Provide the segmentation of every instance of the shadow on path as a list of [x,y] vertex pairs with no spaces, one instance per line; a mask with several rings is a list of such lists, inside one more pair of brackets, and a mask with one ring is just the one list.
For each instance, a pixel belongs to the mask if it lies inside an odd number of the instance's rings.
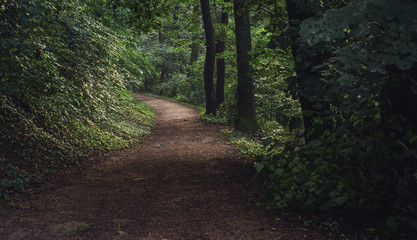
[[[159,239],[326,239],[320,232],[300,227],[297,222],[278,218],[253,205],[259,195],[260,184],[251,184],[253,173],[252,163],[242,158],[233,147],[219,132],[219,126],[207,124],[200,121],[196,110],[176,103],[135,93],[135,98],[145,102],[156,110],[158,116],[154,135],[132,149],[116,151],[89,160],[91,166],[73,173],[46,190],[41,192],[24,204],[27,208],[8,209],[0,215],[0,239]],[[90,230],[70,236],[57,236],[48,231],[51,225],[64,223],[70,221],[78,221],[89,224]]]

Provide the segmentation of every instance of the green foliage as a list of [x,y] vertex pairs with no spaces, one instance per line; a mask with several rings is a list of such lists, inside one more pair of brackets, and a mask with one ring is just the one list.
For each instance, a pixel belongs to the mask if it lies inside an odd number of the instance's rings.
[[[303,109],[304,116],[312,117],[312,127],[305,130],[308,141],[304,145],[302,138],[293,142],[288,140],[286,145],[274,140],[267,148],[267,153],[257,158],[256,169],[267,174],[269,191],[269,207],[283,209],[292,208],[317,211],[338,217],[343,216],[348,219],[355,219],[356,223],[365,225],[374,222],[376,226],[386,225],[391,233],[400,234],[400,237],[409,237],[417,231],[415,217],[417,213],[417,196],[414,190],[417,186],[415,175],[417,152],[415,123],[408,109],[403,104],[412,104],[416,98],[415,86],[415,72],[414,67],[417,63],[417,51],[416,46],[417,32],[415,31],[416,19],[413,15],[417,6],[414,2],[381,0],[365,1],[351,1],[343,7],[326,11],[322,17],[308,19],[301,24],[295,57],[299,72],[311,74],[304,76],[297,76],[302,79],[289,78],[289,88],[294,97],[301,97],[315,104],[309,109]],[[397,95],[406,95],[409,100],[405,101]]]
[[108,2],[112,2],[113,8],[122,8],[123,11],[127,12],[128,22],[136,29],[141,32],[149,32],[163,28],[164,18],[167,13],[168,15],[169,7],[171,2],[162,0],[147,0],[143,1],[129,0],[114,0]]
[[[227,135],[230,141],[238,146],[240,151],[247,157],[254,158],[257,156],[262,156],[266,153],[265,149],[263,149],[262,145],[254,135],[247,135],[247,133],[224,129],[222,132]],[[262,167],[259,163],[255,163],[255,167],[261,169],[262,169]]]
[[[371,0],[333,1],[290,0],[286,1],[300,19],[290,19],[285,1],[247,1],[253,17],[252,77],[255,81],[257,112],[262,129],[254,139],[233,132],[232,140],[242,147],[244,152],[255,159],[255,170],[267,178],[267,207],[278,209],[300,209],[351,219],[372,229],[380,229],[382,223],[388,227],[387,233],[402,233],[403,239],[417,232],[417,123],[413,106],[417,99],[417,36],[415,15],[417,4],[411,0]],[[199,58],[189,62],[192,44],[202,44],[202,31],[198,14],[193,7],[198,2],[189,0],[167,1],[100,0],[52,1],[9,1],[0,2],[0,195],[25,189],[56,168],[73,164],[88,154],[130,146],[148,132],[153,115],[151,110],[133,100],[127,90],[143,90],[197,105],[204,104],[203,68],[204,64],[203,48],[199,48]],[[236,73],[234,27],[231,20],[229,25],[215,24],[217,37],[226,40],[226,52],[216,55],[226,59],[225,101],[215,115],[202,115],[203,120],[219,123],[234,123],[235,114]],[[212,19],[218,19],[222,8],[230,9],[230,2],[213,1]],[[139,37],[124,26],[130,25],[142,32],[158,31]]]
[[255,80],[255,96],[257,108],[257,114],[261,125],[266,124],[271,121],[276,121],[282,125],[291,129],[298,128],[301,124],[295,124],[297,120],[301,120],[301,113],[299,103],[290,96],[287,91],[287,84],[285,80],[289,77],[294,75],[294,65],[292,56],[289,48],[283,49],[276,46],[270,46],[273,37],[278,32],[269,32],[271,29],[270,24],[262,24],[254,29],[253,33],[255,41],[252,53],[253,57],[251,62],[253,69],[252,75]]
[[[142,89],[149,92],[167,97],[176,99],[185,102],[198,105],[204,102],[204,91],[201,73],[204,62],[202,57],[189,66],[190,50],[189,46],[193,43],[192,37],[193,33],[189,28],[193,27],[192,20],[192,8],[182,4],[175,5],[176,13],[166,20],[164,28],[157,33],[151,33],[142,37],[142,47],[150,56],[150,63],[158,73],[158,77],[146,82]],[[178,25],[178,18],[190,23],[186,27]]]
[[159,77],[157,72],[153,65],[149,62],[150,55],[144,51],[140,49],[139,44],[132,41],[130,41],[125,43],[123,54],[120,55],[119,65],[123,71],[122,73],[125,77],[125,83],[128,89],[132,91],[137,91],[142,90],[146,86],[148,86],[150,82]]
[[[163,28],[156,32],[150,33],[141,37],[142,49],[146,51],[151,64],[159,75],[146,82],[141,90],[171,98],[184,102],[196,105],[201,105],[205,103],[204,95],[203,74],[204,62],[204,50],[201,46],[203,42],[203,32],[201,24],[200,10],[195,13],[194,5],[199,5],[199,1],[174,1],[171,6],[174,13],[165,17]],[[233,109],[235,90],[236,68],[234,46],[234,26],[231,24],[227,25],[219,24],[217,20],[220,16],[222,7],[231,10],[231,2],[218,1],[215,8],[212,13],[218,37],[222,33],[227,41],[227,51],[216,57],[223,57],[226,62],[226,79],[225,90],[226,102],[222,105],[221,118],[231,122],[232,114],[228,113]],[[191,44],[199,44],[198,59],[190,64]]]
[[187,78],[186,71],[187,62],[188,56],[186,51],[178,51],[167,43],[161,43],[159,44],[152,44],[148,50],[154,57],[151,62],[159,72],[159,79],[155,79],[146,86],[146,90],[156,94],[172,98],[182,99],[190,103],[200,103],[201,99],[201,89],[199,88],[202,84],[196,78],[195,80]]
[[35,179],[39,181],[35,176],[31,176],[25,171],[20,169],[13,164],[7,163],[5,158],[0,158],[0,170],[1,176],[3,176],[0,180],[0,197],[1,197],[7,200],[8,198],[6,194],[7,189],[12,189],[20,191],[25,191],[24,187],[31,179]]
[[133,91],[146,90],[146,86],[155,79],[159,77],[159,75],[149,59],[152,57],[143,47],[139,37],[138,37],[136,32],[128,27],[131,27],[128,22],[129,11],[121,6],[121,2],[102,0],[81,0],[86,4],[86,8],[83,10],[89,15],[91,15],[101,23],[112,30],[117,36],[118,59],[117,63],[120,68],[118,68],[119,73],[123,75],[125,84],[129,90]]
[[[1,193],[3,197],[7,192],[24,191],[26,184],[35,182],[58,167],[65,167],[76,163],[84,157],[98,151],[106,151],[130,146],[149,133],[154,113],[148,108],[134,101],[127,90],[126,85],[133,82],[140,85],[148,72],[141,74],[133,70],[146,65],[143,55],[131,53],[131,46],[125,48],[127,41],[84,12],[83,1],[66,1],[52,2],[51,1],[9,1],[2,3],[0,21],[0,156]],[[127,68],[118,68],[119,63]],[[136,85],[130,84],[131,89]]]

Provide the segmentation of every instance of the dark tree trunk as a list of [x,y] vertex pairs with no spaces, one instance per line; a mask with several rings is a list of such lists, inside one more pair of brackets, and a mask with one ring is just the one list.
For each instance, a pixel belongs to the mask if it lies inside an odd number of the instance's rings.
[[[291,28],[299,29],[299,23],[297,20],[301,21],[308,18],[312,16],[312,13],[305,11],[300,11],[300,6],[297,6],[294,0],[287,0],[287,9],[290,29]],[[302,110],[311,110],[312,104],[302,94],[298,94]],[[303,115],[304,128],[306,133],[311,129],[312,125],[312,120],[313,116],[309,116]],[[301,67],[296,67],[299,63],[295,62],[295,70],[298,76],[296,77],[298,85],[301,85],[304,76],[300,76],[307,74],[301,71]],[[293,36],[291,47],[292,52],[295,59],[297,53],[298,47],[295,43],[295,39],[297,36]]]
[[251,50],[251,40],[250,19],[249,10],[244,7],[247,0],[235,0],[234,3],[235,28],[236,40],[237,62],[238,77],[237,94],[236,96],[237,100],[237,115],[235,123],[235,128],[239,130],[256,131],[259,127],[256,119],[255,110],[254,92],[253,79],[249,76],[250,66],[250,61],[251,57],[249,53]]
[[[310,68],[305,66],[304,62],[295,61],[295,69],[298,93],[297,94],[303,111],[312,111],[314,114],[303,114],[303,118],[305,133],[305,138],[307,142],[321,135],[320,131],[314,129],[313,122],[314,118],[318,116],[322,112],[329,109],[327,105],[322,103],[316,106],[322,106],[322,109],[318,109],[314,107],[316,103],[310,100],[304,93],[310,91],[305,86],[309,84],[311,89],[312,82],[319,83],[321,78],[320,74],[312,69],[315,64],[311,64]],[[298,32],[300,23],[307,18],[313,17],[316,13],[318,9],[310,8],[305,8],[304,6],[300,6],[300,1],[294,0],[287,0],[287,8],[289,23],[289,27],[293,29],[293,32]],[[324,61],[326,55],[322,54],[311,56],[309,56],[308,62],[320,64]],[[296,39],[299,36],[292,36],[292,41],[291,48],[295,59],[300,46],[296,45]]]
[[215,61],[215,47],[214,30],[211,17],[211,13],[210,9],[209,0],[200,0],[203,18],[204,27],[205,31],[206,39],[206,56],[204,70],[204,84],[206,100],[206,114],[216,114],[216,107],[214,95],[214,86],[213,82]]
[[[223,57],[219,57],[217,56],[216,59],[217,72],[216,91],[216,107],[218,108],[224,101],[224,96],[225,74],[225,61]],[[225,50],[225,41],[227,36],[222,27],[216,43],[216,54],[218,55],[223,53]],[[228,12],[223,8],[222,10],[221,19],[221,24],[226,26],[228,24],[229,16]],[[224,2],[230,2],[230,0],[224,0]]]

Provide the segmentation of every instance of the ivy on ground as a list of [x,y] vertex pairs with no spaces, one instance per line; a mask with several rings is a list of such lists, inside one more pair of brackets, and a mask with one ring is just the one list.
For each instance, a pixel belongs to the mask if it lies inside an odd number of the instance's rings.
[[131,53],[131,49],[138,45],[128,34],[117,33],[97,20],[89,13],[84,1],[13,1],[0,1],[0,167],[0,195],[4,197],[13,192],[25,191],[28,184],[38,184],[43,177],[57,169],[75,164],[86,156],[99,152],[128,147],[137,142],[150,132],[154,114],[151,109],[133,99],[128,90],[137,88],[144,82],[146,75],[152,74],[151,70],[145,70],[146,60],[140,52]]

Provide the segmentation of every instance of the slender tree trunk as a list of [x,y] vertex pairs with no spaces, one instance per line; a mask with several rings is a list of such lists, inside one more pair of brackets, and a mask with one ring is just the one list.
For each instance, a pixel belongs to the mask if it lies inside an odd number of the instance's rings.
[[214,88],[213,79],[214,75],[215,55],[215,49],[214,30],[211,17],[211,13],[210,9],[209,0],[200,0],[203,18],[204,27],[205,31],[206,39],[206,56],[204,70],[204,82],[206,101],[206,114],[216,114],[216,107],[214,95]]
[[[218,108],[224,101],[224,96],[225,74],[225,61],[223,57],[219,57],[217,56],[216,61],[217,71],[216,92],[216,107]],[[216,45],[216,53],[217,55],[221,54],[225,51],[225,39],[227,36],[223,28],[221,28],[220,31]],[[225,26],[228,24],[229,16],[228,12],[223,8],[222,11],[221,20],[221,24]],[[230,0],[224,0],[224,2],[230,2]]]
[[245,4],[248,0],[235,0],[234,3],[235,27],[236,40],[237,62],[238,77],[237,96],[236,94],[237,102],[237,117],[235,123],[235,128],[239,130],[245,130],[254,131],[258,129],[259,127],[256,119],[255,110],[254,91],[253,80],[249,75],[250,67],[250,61],[251,57],[249,53],[251,50],[251,40],[250,21],[249,10],[244,8]]

